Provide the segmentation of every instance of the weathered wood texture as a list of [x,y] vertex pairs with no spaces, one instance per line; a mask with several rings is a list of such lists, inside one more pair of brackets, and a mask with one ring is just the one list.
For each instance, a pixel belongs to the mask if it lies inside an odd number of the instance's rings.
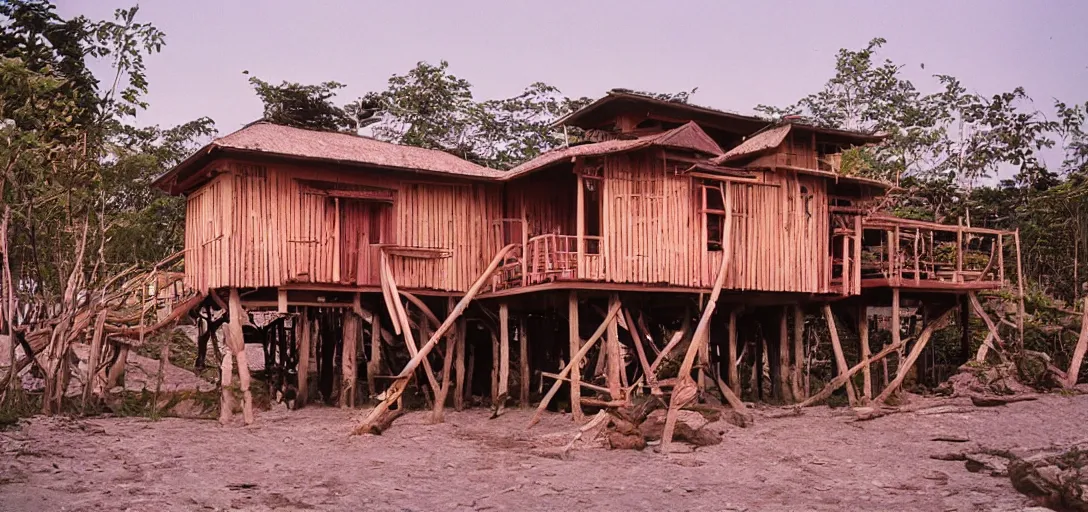
[[[585,178],[601,191],[599,205],[587,203],[585,238],[600,236],[599,250],[587,242],[576,274],[558,278],[710,288],[721,261],[722,250],[708,248],[706,224],[715,221],[714,211],[721,212],[720,199],[707,198],[719,206],[705,206],[704,193],[721,197],[719,185],[731,188],[733,199],[732,259],[724,289],[818,293],[829,293],[829,213],[826,179],[785,170],[758,172],[752,183],[707,180],[676,172],[684,166],[668,160],[663,152],[650,150],[603,157],[574,167],[600,169],[601,178]],[[508,183],[506,217],[523,218],[529,229],[528,238],[552,234],[575,236],[576,218],[564,216],[580,210],[568,202],[577,197],[577,182],[568,178],[569,166],[550,170]],[[557,183],[564,185],[563,190],[553,190]]]
[[302,283],[378,285],[377,247],[386,247],[396,281],[404,288],[465,291],[500,246],[491,221],[501,218],[501,185],[494,183],[419,181],[414,177],[379,171],[340,171],[330,167],[304,167],[282,164],[260,165],[220,159],[209,165],[221,174],[188,197],[186,221],[186,276],[189,286],[201,290],[229,287],[258,287]]

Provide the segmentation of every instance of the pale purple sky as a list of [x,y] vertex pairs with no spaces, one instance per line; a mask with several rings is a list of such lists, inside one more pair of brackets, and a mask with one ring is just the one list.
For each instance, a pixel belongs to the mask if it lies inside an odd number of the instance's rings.
[[[285,80],[309,83],[332,80],[348,84],[339,97],[344,103],[372,90],[383,89],[390,74],[407,72],[418,61],[449,60],[453,73],[472,82],[477,100],[513,96],[535,80],[558,86],[567,96],[599,96],[611,88],[619,87],[672,93],[698,87],[692,103],[747,113],[758,103],[785,105],[819,88],[831,74],[838,48],[862,48],[874,36],[888,39],[882,55],[907,66],[907,73],[922,90],[933,90],[932,73],[954,74],[971,90],[988,95],[1022,85],[1045,112],[1056,97],[1072,103],[1088,101],[1088,3],[1079,0],[1021,1],[859,1],[705,2],[589,1],[585,2],[457,1],[383,1],[377,2],[156,0],[142,2],[138,20],[151,22],[166,33],[166,47],[147,60],[151,108],[139,114],[138,124],[174,125],[202,116],[212,117],[223,135],[261,116],[261,106],[242,71],[276,82]],[[58,0],[61,15],[84,14],[97,19],[111,17],[114,8],[131,6],[132,0]]]

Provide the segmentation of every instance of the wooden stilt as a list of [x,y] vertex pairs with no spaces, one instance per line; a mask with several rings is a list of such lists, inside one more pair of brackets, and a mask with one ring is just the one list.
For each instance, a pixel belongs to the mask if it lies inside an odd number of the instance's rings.
[[793,315],[793,354],[794,358],[792,384],[795,400],[802,400],[805,396],[803,381],[803,372],[806,357],[804,347],[804,313],[801,305],[795,305],[792,307]]
[[851,377],[864,368],[879,360],[883,360],[890,354],[898,349],[900,345],[890,344],[884,347],[881,351],[857,364],[846,372],[837,376],[822,389],[811,397],[801,402],[797,407],[806,407],[819,402],[827,398],[837,389],[849,381]]
[[455,371],[456,381],[454,393],[454,407],[456,411],[461,411],[464,407],[464,401],[466,397],[466,367],[465,363],[466,355],[466,338],[467,333],[465,327],[464,320],[460,319],[457,324],[455,340]]
[[527,327],[527,318],[523,314],[519,322],[518,334],[519,346],[519,368],[520,372],[519,381],[519,403],[520,407],[525,408],[530,406],[529,400],[530,392],[530,372],[528,342],[529,338]]
[[491,377],[490,396],[490,402],[493,406],[499,402],[499,375],[500,343],[497,334],[491,331],[490,336],[492,352],[492,363],[490,377]]
[[981,362],[985,362],[991,341],[996,341],[999,347],[1006,345],[999,333],[999,328],[992,320],[984,309],[975,292],[968,292],[967,298],[975,312],[983,321],[989,332],[986,340],[980,347],[976,355],[976,361]]
[[866,305],[860,305],[858,313],[858,328],[860,348],[860,356],[864,364],[862,371],[863,375],[863,384],[862,395],[866,402],[870,401],[872,397],[872,383],[870,362],[869,329],[869,325]]
[[233,362],[233,355],[234,351],[228,345],[228,349],[224,353],[220,365],[220,381],[221,393],[219,422],[223,425],[228,424],[233,414],[234,398],[231,388],[232,384]]
[[339,408],[353,408],[355,403],[355,388],[357,375],[355,366],[356,360],[356,348],[358,344],[359,328],[359,317],[349,310],[345,310],[342,322],[341,372],[341,387],[338,399]]
[[[538,406],[527,428],[530,428],[537,423],[550,401],[558,391],[564,379],[570,374],[570,387],[581,388],[580,380],[576,382],[574,378],[574,371],[580,362],[596,342],[607,330],[608,325],[619,311],[619,304],[615,303],[614,308],[610,308],[603,322],[580,349],[572,355],[571,359],[558,375],[555,381]],[[579,403],[578,411],[582,410]]]
[[[823,306],[824,315],[826,319],[839,374],[846,374],[849,369],[846,362],[838,334],[835,319],[829,304]],[[858,404],[856,394],[850,382],[846,382],[846,388],[850,406],[855,406]]]
[[741,392],[741,386],[738,368],[738,357],[736,319],[736,310],[730,310],[728,318],[728,328],[727,332],[728,340],[728,345],[727,374],[730,387],[733,393],[739,396]]
[[922,331],[905,361],[900,363],[900,367],[895,378],[875,399],[874,403],[883,403],[901,385],[909,370],[917,360],[935,331],[943,327],[947,322],[953,309],[948,309],[927,325]]
[[[620,375],[622,364],[617,323],[618,315],[613,315],[611,320],[608,324],[606,330],[607,373],[606,380],[612,400],[619,400],[623,398],[621,390],[622,386]],[[612,293],[609,298],[609,309],[619,309],[620,305],[618,294]]]
[[971,332],[970,325],[971,313],[969,301],[969,297],[965,296],[959,297],[959,308],[960,316],[959,320],[960,328],[960,364],[965,363],[971,359],[970,347],[971,345]]
[[371,316],[371,326],[369,343],[370,347],[370,356],[367,365],[368,393],[372,396],[377,396],[378,392],[376,388],[376,377],[380,374],[382,365],[381,348],[381,326],[379,317],[376,314]]
[[1081,330],[1073,354],[1067,374],[1065,385],[1070,388],[1076,386],[1079,376],[1080,368],[1084,359],[1085,355],[1088,350],[1088,297],[1086,297],[1083,306]]
[[640,330],[634,321],[627,307],[622,309],[625,321],[628,326],[628,331],[631,336],[639,361],[641,370],[645,376],[646,383],[652,388],[656,387],[656,377],[650,372],[650,367],[643,344],[644,340]]
[[497,410],[500,414],[509,396],[510,350],[510,333],[509,308],[507,302],[501,302],[499,308],[499,315],[500,331],[499,335],[500,341],[499,359],[498,406]]
[[231,348],[237,362],[237,369],[239,376],[239,384],[242,390],[243,398],[243,418],[246,425],[252,424],[254,416],[250,386],[251,381],[245,349],[242,324],[244,312],[241,305],[240,296],[237,288],[230,288],[229,311],[230,316],[229,329]]
[[[904,359],[904,348],[901,342],[901,316],[900,293],[899,288],[892,288],[892,297],[890,326],[891,336],[891,344],[898,346],[896,363],[898,367],[902,367]],[[884,371],[884,389],[887,389],[889,385],[889,371],[887,363],[885,358],[883,367]]]
[[570,374],[571,383],[570,388],[570,403],[573,420],[577,422],[583,421],[584,417],[581,406],[581,359],[585,355],[575,358],[576,354],[581,354],[582,343],[580,339],[579,326],[579,316],[577,292],[572,290],[569,295],[568,300],[569,340],[571,359],[567,366],[573,365]]
[[1018,311],[1017,326],[1019,333],[1019,348],[1023,350],[1024,340],[1024,321],[1025,311],[1024,298],[1025,294],[1024,289],[1024,279],[1022,267],[1021,247],[1019,227],[1014,233],[1014,242],[1016,254],[1017,274],[1018,298]]
[[790,355],[790,350],[788,322],[788,306],[783,306],[779,312],[778,357],[778,379],[781,399],[787,402],[793,402],[793,398],[789,382]]
[[384,416],[389,409],[402,395],[405,389],[409,378],[421,362],[453,325],[483,286],[491,277],[508,253],[517,246],[511,244],[506,246],[498,252],[484,271],[476,280],[456,306],[439,327],[431,336],[427,343],[422,346],[397,376],[397,378],[390,387],[384,400],[377,405],[363,422],[355,429],[354,433],[362,433],[369,432],[375,421]]
[[[455,328],[445,338],[445,353],[443,359],[441,382],[440,387],[436,394],[434,409],[432,416],[432,423],[440,423],[444,422],[444,410],[451,384],[451,371],[457,344],[457,339],[460,334]],[[452,310],[454,306],[453,299],[449,298],[447,307],[447,311]],[[421,340],[423,336],[421,331]]]
[[471,403],[473,395],[473,383],[475,372],[476,350],[476,344],[466,344],[467,351],[466,353],[467,365],[464,383],[464,388],[463,399],[469,401],[470,405]]

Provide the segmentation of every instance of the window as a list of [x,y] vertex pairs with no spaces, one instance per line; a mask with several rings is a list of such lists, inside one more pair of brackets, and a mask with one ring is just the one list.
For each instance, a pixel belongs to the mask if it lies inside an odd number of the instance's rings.
[[704,185],[702,188],[705,206],[704,211],[704,219],[706,224],[707,242],[707,251],[719,251],[723,250],[724,243],[725,223],[725,208],[723,194],[723,190],[717,186],[708,186]]

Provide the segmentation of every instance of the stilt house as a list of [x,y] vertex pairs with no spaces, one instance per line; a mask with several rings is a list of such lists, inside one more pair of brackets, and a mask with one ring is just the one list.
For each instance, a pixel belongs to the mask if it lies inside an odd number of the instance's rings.
[[[156,181],[158,188],[186,196],[185,281],[235,316],[252,309],[278,309],[291,329],[279,331],[281,367],[290,374],[297,367],[300,399],[305,401],[310,374],[319,373],[321,394],[354,405],[356,381],[364,374],[372,396],[386,388],[386,408],[422,364],[439,414],[452,384],[454,405],[484,392],[490,369],[490,399],[501,406],[513,381],[524,406],[537,383],[570,382],[570,410],[597,403],[581,396],[583,389],[601,389],[613,401],[625,399],[640,386],[662,387],[658,371],[673,349],[707,338],[698,355],[698,387],[704,391],[716,381],[722,393],[742,393],[737,346],[753,346],[753,368],[771,365],[773,395],[802,400],[804,309],[823,306],[835,340],[837,372],[847,372],[830,305],[852,320],[862,344],[858,356],[869,358],[867,305],[888,304],[900,312],[900,290],[941,306],[932,311],[942,314],[965,293],[1003,287],[1005,248],[1014,233],[899,219],[876,208],[891,185],[842,172],[843,151],[882,140],[878,135],[824,128],[789,118],[778,122],[615,91],[556,123],[583,134],[584,142],[549,151],[506,172],[484,168],[443,152],[386,143],[364,137],[255,123],[208,145]],[[584,361],[590,344],[603,337],[595,363],[551,374],[563,362]],[[518,375],[510,377],[510,337],[519,340]],[[754,371],[749,393],[763,396],[762,371]],[[874,393],[866,364],[863,398]],[[893,314],[894,344],[900,339],[899,315]],[[392,347],[405,348],[410,361],[397,360]],[[364,335],[370,336],[370,350],[356,351]],[[443,358],[433,349],[444,340]]]

